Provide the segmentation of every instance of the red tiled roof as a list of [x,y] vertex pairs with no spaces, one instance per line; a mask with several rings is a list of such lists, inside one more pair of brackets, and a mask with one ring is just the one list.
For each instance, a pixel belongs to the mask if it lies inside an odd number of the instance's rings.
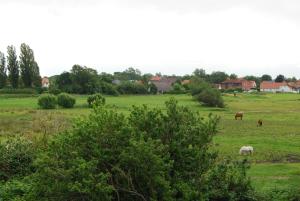
[[287,86],[289,85],[285,82],[279,82],[267,81],[263,81],[262,83],[261,81],[260,88],[263,89],[277,89],[283,86]]
[[159,76],[154,76],[149,80],[152,81],[160,81],[161,79],[161,77]]
[[238,79],[230,79],[226,80],[223,82],[221,83],[242,83],[244,79],[240,78]]

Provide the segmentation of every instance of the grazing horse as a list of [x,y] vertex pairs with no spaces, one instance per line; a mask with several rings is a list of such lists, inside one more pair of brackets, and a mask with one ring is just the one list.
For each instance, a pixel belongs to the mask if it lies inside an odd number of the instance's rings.
[[261,127],[263,122],[262,121],[260,118],[257,123],[257,127]]
[[251,156],[253,154],[254,150],[252,146],[242,146],[239,151],[239,154],[242,155],[246,154],[246,155],[250,154]]
[[235,119],[236,121],[239,116],[242,121],[243,115],[245,113],[241,112],[237,112],[235,115]]

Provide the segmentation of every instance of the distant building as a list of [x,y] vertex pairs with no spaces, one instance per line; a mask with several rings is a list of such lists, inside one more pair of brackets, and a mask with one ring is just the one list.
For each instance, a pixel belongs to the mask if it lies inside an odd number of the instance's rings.
[[121,83],[121,81],[117,79],[113,80],[112,83],[116,85],[120,85]]
[[191,80],[184,80],[180,83],[183,85],[186,85],[191,83]]
[[300,89],[297,90],[297,87],[290,83],[284,82],[265,81],[264,81],[260,83],[260,91],[267,92],[296,92]]
[[149,82],[155,85],[157,89],[158,94],[159,93],[163,93],[168,92],[172,89],[172,85],[176,82],[177,78],[171,78],[155,76],[151,78]]
[[45,88],[49,88],[50,84],[50,82],[48,78],[48,76],[47,78],[46,76],[42,78],[42,87]]
[[221,83],[221,84],[222,85],[217,88],[226,89],[235,89],[239,88],[243,90],[244,91],[248,91],[252,89],[256,88],[256,82],[254,81],[248,80],[241,78],[237,78],[239,79],[229,79]]
[[298,92],[299,94],[300,92],[300,80],[297,81],[288,83],[288,84],[294,88],[294,90]]

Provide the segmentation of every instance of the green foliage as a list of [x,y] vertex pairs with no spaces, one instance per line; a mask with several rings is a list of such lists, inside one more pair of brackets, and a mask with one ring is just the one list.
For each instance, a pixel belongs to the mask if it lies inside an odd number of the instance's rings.
[[228,78],[228,76],[225,72],[215,71],[217,72],[213,72],[210,74],[208,79],[210,83],[219,84],[224,81]]
[[20,60],[19,65],[20,63],[21,78],[25,87],[32,87],[34,83],[35,85],[36,86],[40,86],[41,79],[40,76],[39,71],[39,67],[35,60],[33,51],[27,44],[23,43],[21,44],[20,53]]
[[33,164],[32,164],[35,157],[35,152],[33,149],[32,142],[23,138],[17,138],[9,139],[5,141],[0,143],[0,182],[6,181],[13,178],[27,175],[32,172],[33,168]]
[[55,95],[57,95],[61,93],[61,90],[57,88],[54,87],[50,87],[49,89],[49,93]]
[[110,83],[104,82],[104,81],[100,83],[101,93],[109,95],[117,96],[119,95],[119,91],[118,93],[116,86]]
[[222,108],[225,107],[223,99],[220,92],[216,89],[212,88],[205,88],[202,92],[195,96],[195,97],[198,101],[202,103],[206,106],[213,107],[218,107]]
[[76,101],[76,99],[72,96],[66,93],[62,93],[58,95],[57,98],[57,102],[59,106],[66,108],[73,108]]
[[229,77],[231,79],[237,79],[239,77],[237,75],[233,73],[234,74],[230,74]]
[[3,201],[23,201],[27,200],[25,197],[27,193],[28,193],[30,189],[30,182],[24,179],[13,179],[1,184],[0,185],[0,196],[1,194],[0,200]]
[[8,46],[7,49],[7,55],[8,53],[7,60],[7,66],[8,72],[9,70],[8,76],[10,83],[13,88],[18,88],[19,84],[19,64],[18,64],[16,51],[14,46]]
[[125,94],[147,94],[148,92],[148,91],[145,85],[142,84],[129,81],[125,81],[127,82],[122,82],[119,86],[118,84],[117,90],[120,92],[118,93]]
[[72,88],[73,87],[72,91],[75,93],[84,94],[91,94],[96,92],[97,90],[97,71],[91,68],[90,68],[83,66],[77,65],[75,65],[72,67],[71,74],[73,84]]
[[139,69],[135,69],[131,67],[122,72],[115,72],[114,75],[115,79],[121,80],[123,81],[127,81],[140,80],[142,78],[141,75],[141,71]]
[[[72,93],[73,92],[74,94],[73,87],[73,78],[71,73],[68,72],[64,72],[57,76],[57,78],[55,80],[55,86],[56,86],[55,88],[56,90],[56,87],[61,91],[68,93]],[[51,89],[51,84],[50,87]]]
[[7,69],[6,66],[6,62],[4,54],[0,51],[0,89],[6,86],[7,79],[7,75],[6,73]]
[[284,189],[274,188],[272,189],[267,191],[263,193],[260,193],[256,196],[259,197],[259,201],[299,201],[300,199],[300,190],[296,188],[286,190]]
[[216,167],[209,172],[207,179],[209,183],[207,191],[208,191],[208,200],[232,200],[251,201],[255,201],[257,197],[252,186],[250,184],[250,179],[246,175],[246,170],[250,167],[246,160],[238,162],[231,162],[230,160],[226,160],[216,165]]
[[180,84],[179,83],[175,83],[172,87],[172,90],[168,93],[175,94],[182,94],[186,93],[186,91],[184,87]]
[[17,88],[19,89],[11,88],[2,88],[4,89],[0,89],[0,94],[37,94],[37,90],[32,88]]
[[38,101],[38,105],[43,109],[54,109],[56,107],[57,103],[57,97],[55,95],[49,94],[43,94],[39,96]]
[[[78,121],[73,130],[54,136],[50,143],[48,148],[35,162],[36,171],[32,176],[32,186],[28,195],[31,200],[47,200],[51,199],[60,200],[101,200],[105,201],[112,200],[132,201],[147,200],[181,201],[186,200],[203,200],[214,197],[211,192],[223,192],[215,196],[224,200],[230,195],[235,195],[236,200],[242,200],[241,192],[251,190],[248,180],[244,180],[245,169],[240,166],[232,166],[226,163],[223,168],[215,165],[217,154],[210,150],[212,138],[216,133],[218,118],[210,116],[205,120],[196,113],[185,107],[178,106],[176,100],[172,99],[166,103],[166,113],[159,109],[151,109],[146,106],[138,107],[133,107],[129,117],[108,109],[103,106],[95,107],[93,112],[88,119]],[[227,179],[223,183],[225,187],[219,185],[215,186],[211,178],[219,177],[225,175]],[[240,188],[229,188],[233,185],[239,187],[241,183]],[[225,167],[226,171],[214,171],[218,169],[223,170]]]
[[264,74],[263,76],[262,74],[261,81],[272,81],[272,77],[270,75],[266,74]]
[[94,94],[89,96],[88,95],[87,102],[90,108],[91,107],[96,106],[100,106],[105,104],[105,98],[100,94]]
[[188,87],[192,96],[194,96],[202,92],[204,89],[212,87],[210,86],[211,85],[201,79],[195,77],[191,79],[191,83],[187,85],[189,86]]
[[275,82],[284,82],[285,80],[285,79],[284,75],[281,75],[281,74],[277,76],[275,80]]

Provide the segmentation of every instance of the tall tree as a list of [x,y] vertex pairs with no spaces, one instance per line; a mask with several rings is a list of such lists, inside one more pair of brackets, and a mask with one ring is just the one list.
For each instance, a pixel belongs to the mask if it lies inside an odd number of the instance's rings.
[[284,75],[281,75],[281,74],[277,76],[275,80],[275,82],[284,82],[285,80],[285,79]]
[[212,72],[210,76],[209,77],[210,82],[213,83],[218,84],[226,80],[229,76],[224,72],[216,71],[217,72]]
[[37,83],[37,79],[38,81],[40,76],[39,71],[39,67],[36,62],[34,57],[34,53],[33,51],[27,44],[23,43],[21,45],[20,63],[21,77],[21,78],[25,87],[32,87],[34,82],[36,85]]
[[236,74],[232,73],[233,74],[230,74],[229,78],[232,79],[237,79],[238,76]]
[[264,74],[263,76],[262,74],[261,81],[272,81],[272,77],[270,75],[266,74]]
[[7,60],[7,68],[9,72],[8,76],[10,83],[13,88],[18,88],[19,84],[19,66],[17,58],[16,50],[14,46],[13,47],[12,45],[7,47],[7,55],[8,53]]
[[6,72],[6,62],[4,53],[0,52],[0,88],[2,88],[6,86],[7,75]]

